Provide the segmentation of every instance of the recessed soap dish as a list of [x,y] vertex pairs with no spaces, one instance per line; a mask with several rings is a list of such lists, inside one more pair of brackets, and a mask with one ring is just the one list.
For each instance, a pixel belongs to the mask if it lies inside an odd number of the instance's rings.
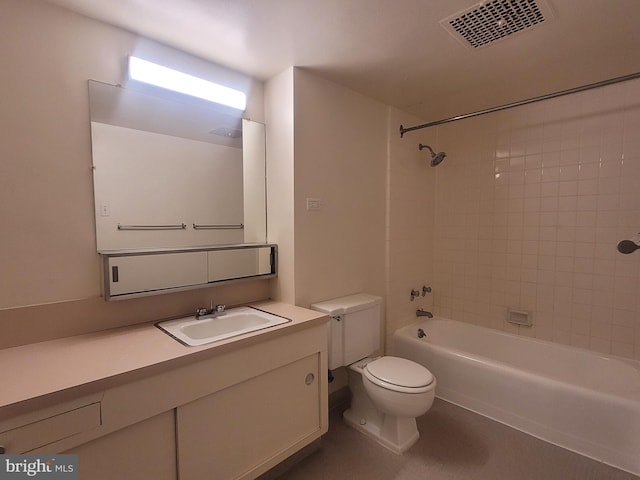
[[527,311],[513,309],[509,308],[508,311],[508,316],[507,320],[508,322],[516,325],[530,327],[533,325],[532,318],[532,314]]

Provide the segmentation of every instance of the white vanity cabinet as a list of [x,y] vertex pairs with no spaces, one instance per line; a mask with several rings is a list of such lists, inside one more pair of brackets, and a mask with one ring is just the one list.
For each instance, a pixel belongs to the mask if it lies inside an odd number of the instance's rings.
[[[34,408],[29,407],[29,400],[0,409],[0,443],[8,453],[79,454],[79,477],[90,479],[133,478],[141,480],[251,479],[260,475],[319,438],[328,429],[327,317],[300,308],[275,304],[272,312],[293,319],[290,323],[206,348],[182,346],[151,325],[106,333],[101,341],[99,334],[16,348],[19,357],[0,356],[8,365],[41,355],[39,368],[33,367],[34,374],[47,367],[48,358],[58,355],[73,363],[58,363],[54,370],[69,372],[74,367],[85,382],[76,397],[70,389],[51,395],[47,405],[37,397],[32,397]],[[73,352],[87,350],[89,344],[92,355],[102,357],[97,363],[101,369],[126,358],[133,360],[146,348],[155,358],[158,350],[166,349],[168,355],[185,353],[162,361],[162,355],[146,367],[126,371],[118,367],[121,374],[87,382],[87,370],[75,367],[79,359]],[[17,386],[19,380],[7,374],[4,379]],[[64,354],[55,349],[64,347]]]
[[24,454],[45,452],[58,442],[93,431],[101,426],[101,408],[100,395],[91,397],[75,399],[69,402],[65,402],[25,415],[19,415],[9,418],[0,418],[0,445],[6,454]]
[[323,430],[321,414],[321,360],[319,354],[314,354],[198,400],[177,408],[177,433],[179,468],[179,478],[194,480],[250,478],[269,469],[288,452],[292,453],[316,438]]
[[156,480],[176,480],[177,476],[176,463],[176,455],[174,430],[175,420],[174,411],[171,410],[89,442],[72,449],[66,453],[78,455],[79,463],[78,467],[80,479],[101,480],[128,479],[128,478]]

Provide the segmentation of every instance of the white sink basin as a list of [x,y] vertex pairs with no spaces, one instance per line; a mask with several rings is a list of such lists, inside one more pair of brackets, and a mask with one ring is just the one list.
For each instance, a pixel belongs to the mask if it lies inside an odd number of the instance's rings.
[[161,322],[157,324],[159,328],[183,343],[190,346],[197,346],[214,342],[247,333],[283,324],[292,320],[272,314],[250,307],[239,307],[228,310],[213,317],[197,319],[193,316]]

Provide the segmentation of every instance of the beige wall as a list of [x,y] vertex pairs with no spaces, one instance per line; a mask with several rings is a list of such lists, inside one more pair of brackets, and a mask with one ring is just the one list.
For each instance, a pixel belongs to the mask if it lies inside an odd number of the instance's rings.
[[[239,74],[145,40],[135,35],[86,18],[36,0],[1,0],[0,30],[2,34],[0,52],[3,68],[2,108],[0,112],[0,217],[3,221],[0,254],[0,312],[1,346],[93,330],[162,317],[166,310],[156,306],[166,304],[166,300],[146,299],[124,302],[116,308],[101,300],[101,277],[95,237],[87,79],[115,83],[123,82],[126,55],[139,51],[179,68],[186,65],[195,73],[224,81],[250,91],[247,115],[258,121],[264,121],[262,84]],[[180,315],[213,298],[228,303],[268,297],[268,286],[252,283],[238,288],[210,289],[171,297]]]
[[[289,106],[293,105],[292,125],[293,141],[287,136],[277,135],[295,148],[274,161],[282,162],[287,157],[286,176],[292,175],[294,191],[285,190],[288,202],[277,215],[292,223],[287,238],[293,239],[285,258],[281,257],[280,269],[287,268],[287,276],[279,275],[280,289],[288,293],[287,301],[306,307],[315,302],[360,292],[385,296],[385,250],[387,135],[387,107],[372,99],[323,79],[304,69],[295,68],[285,72],[286,81],[293,90],[293,104],[282,100],[278,108],[285,106],[284,114],[288,116]],[[334,370],[335,380],[329,387],[331,394],[347,384],[346,369]],[[319,200],[319,210],[307,210],[307,198]],[[269,208],[270,219],[275,213],[272,204]],[[275,158],[268,156],[270,169]],[[272,81],[267,86],[267,92],[271,91]],[[276,187],[270,178],[270,188]],[[269,122],[267,131],[274,127]],[[285,173],[280,170],[278,179]],[[286,228],[280,223],[278,229]]]
[[[314,302],[359,292],[384,295],[384,258],[387,119],[387,106],[370,98],[320,78],[303,69],[295,69],[295,286],[295,304],[306,307]],[[320,199],[320,210],[307,210],[307,198]]]
[[[274,283],[273,298],[307,307],[314,302],[359,292],[384,295],[384,261],[387,109],[385,105],[299,68],[291,68],[267,82],[265,90],[269,192],[268,197],[268,240],[279,244],[279,278]],[[319,210],[307,210],[307,197],[321,202]]]
[[273,281],[272,299],[295,304],[294,240],[294,209],[293,205],[294,185],[294,69],[290,68],[270,80],[265,87],[265,110],[267,121],[267,176],[268,180],[267,197],[267,235],[270,242],[278,244],[278,278]]
[[421,291],[423,286],[433,286],[435,280],[433,265],[434,248],[435,185],[437,169],[430,167],[430,157],[426,150],[420,151],[418,147],[420,143],[428,144],[437,152],[440,148],[435,129],[421,130],[407,134],[403,139],[399,135],[399,125],[409,126],[424,123],[420,119],[396,109],[390,109],[389,137],[388,186],[388,221],[386,233],[387,249],[387,267],[386,284],[387,306],[386,339],[388,344],[390,335],[397,329],[416,321],[416,311],[419,307],[431,311],[433,304],[433,294],[427,294],[411,300],[410,293],[412,289]]

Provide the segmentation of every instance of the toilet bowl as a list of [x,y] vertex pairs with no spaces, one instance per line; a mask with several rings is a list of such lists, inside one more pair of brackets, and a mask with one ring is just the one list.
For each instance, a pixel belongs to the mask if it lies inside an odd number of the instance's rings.
[[344,412],[343,417],[346,423],[365,434],[395,453],[401,454],[413,445],[420,437],[415,419],[428,411],[434,401],[436,380],[426,368],[412,361],[396,357],[385,356],[376,358],[366,358],[349,366],[349,385],[353,395],[350,408]]

